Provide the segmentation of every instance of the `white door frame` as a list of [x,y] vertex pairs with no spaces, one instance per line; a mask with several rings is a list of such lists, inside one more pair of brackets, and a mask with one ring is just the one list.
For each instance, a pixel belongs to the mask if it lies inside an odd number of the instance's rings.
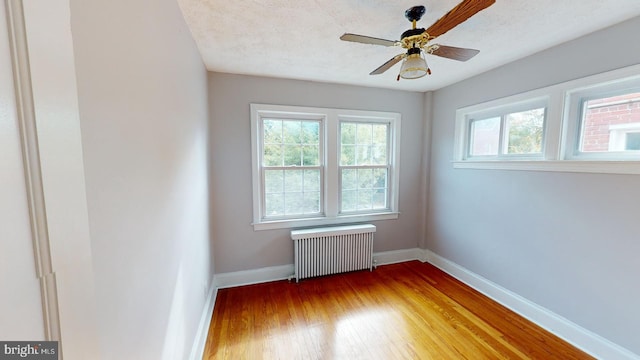
[[86,199],[78,102],[70,20],[70,0],[4,0],[7,11],[18,118],[21,136],[37,274],[41,285],[46,340],[59,341],[61,359],[97,359],[100,355],[89,227]]

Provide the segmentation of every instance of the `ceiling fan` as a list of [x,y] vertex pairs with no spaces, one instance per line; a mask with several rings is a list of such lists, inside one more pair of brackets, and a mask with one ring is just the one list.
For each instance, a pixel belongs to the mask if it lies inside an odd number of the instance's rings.
[[429,44],[432,40],[452,29],[472,16],[493,4],[496,0],[464,0],[426,29],[422,28],[416,28],[416,24],[425,13],[425,6],[415,6],[405,11],[405,16],[412,24],[412,28],[404,32],[399,41],[395,41],[360,35],[348,33],[343,34],[339,39],[346,41],[385,46],[400,46],[408,51],[392,58],[370,73],[370,75],[382,74],[398,62],[404,59],[397,81],[401,77],[405,79],[415,79],[432,73],[427,65],[423,53],[429,54],[460,61],[466,61],[478,54],[479,50],[454,47],[437,44]]

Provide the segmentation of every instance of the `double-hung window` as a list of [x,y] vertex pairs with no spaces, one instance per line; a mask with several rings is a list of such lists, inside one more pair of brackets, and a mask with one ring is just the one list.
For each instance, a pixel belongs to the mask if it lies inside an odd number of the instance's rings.
[[398,198],[400,115],[396,113],[252,104],[252,138],[254,225],[255,230],[391,219],[397,218]]

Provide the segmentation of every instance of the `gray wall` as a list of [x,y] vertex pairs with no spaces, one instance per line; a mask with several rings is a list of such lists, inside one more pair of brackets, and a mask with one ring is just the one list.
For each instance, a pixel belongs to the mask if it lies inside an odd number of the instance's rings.
[[422,160],[424,97],[422,93],[407,92],[269,78],[213,73],[209,74],[209,91],[212,157],[212,222],[216,273],[221,273],[288,264],[293,264],[293,244],[287,229],[254,231],[252,224],[251,146],[250,139],[250,103],[258,103],[398,112],[402,114],[401,127],[401,161],[399,210],[401,214],[398,219],[375,222],[377,229],[374,252],[414,248],[419,244],[422,219],[421,202],[421,184],[424,180],[421,169]]
[[640,252],[638,206],[640,178],[636,175],[452,169],[455,112],[458,108],[626,66],[640,63],[637,35],[640,31],[640,17],[616,26],[545,51],[435,92],[433,98],[430,181],[427,244],[428,249],[636,353],[640,353],[637,325],[640,321],[640,289],[637,278],[640,273]]
[[101,346],[95,358],[112,359],[186,359],[191,349],[205,304],[204,287],[211,285],[213,270],[211,247],[209,241],[207,135],[208,131],[207,74],[197,49],[175,0],[96,1],[72,0],[71,5],[72,33],[74,41],[92,253],[99,313],[97,314]]

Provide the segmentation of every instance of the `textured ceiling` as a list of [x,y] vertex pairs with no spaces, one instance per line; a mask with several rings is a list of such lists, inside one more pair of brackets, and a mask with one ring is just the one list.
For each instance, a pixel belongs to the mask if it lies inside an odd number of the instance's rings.
[[[553,46],[640,15],[640,0],[500,0],[431,43],[478,49],[481,53],[467,62],[459,62],[430,55],[426,58],[433,74],[416,80],[396,80],[400,63],[381,75],[369,76],[371,71],[394,56],[403,52],[401,48],[360,44],[340,41],[338,37],[347,32],[398,41],[401,33],[412,26],[404,17],[404,10],[419,4],[413,0],[187,0],[177,0],[196,42],[208,71],[255,75],[416,91],[425,91],[437,89]],[[426,28],[462,0],[422,0],[427,11],[417,26]],[[605,44],[594,44],[594,51],[601,50]]]

